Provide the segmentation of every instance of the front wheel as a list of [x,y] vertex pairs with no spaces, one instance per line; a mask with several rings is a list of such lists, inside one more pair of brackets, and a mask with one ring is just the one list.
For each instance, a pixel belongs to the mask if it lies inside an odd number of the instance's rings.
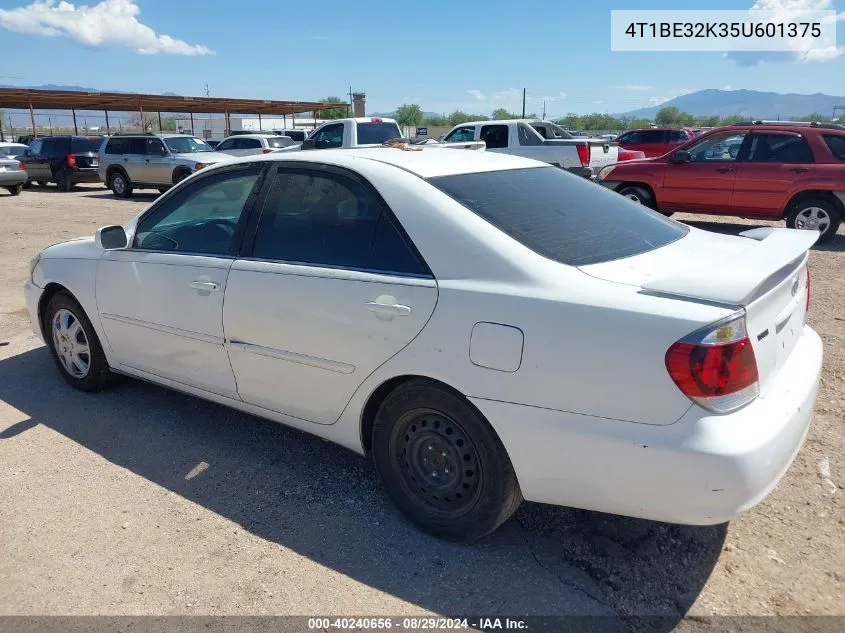
[[69,173],[65,169],[61,169],[56,172],[55,176],[55,180],[58,190],[62,192],[68,192],[72,188],[72,184]]
[[389,496],[405,515],[420,528],[436,536],[461,540],[473,540],[489,534],[510,517],[523,500],[514,470],[504,446],[488,423],[464,398],[437,384],[423,380],[414,380],[404,384],[388,395],[378,410],[373,428],[372,447],[374,461]]
[[828,200],[820,199],[809,199],[796,203],[788,214],[786,221],[787,227],[796,229],[818,231],[820,234],[819,243],[827,242],[833,238],[837,231],[841,221],[839,209]]
[[15,185],[8,187],[7,188],[7,189],[12,196],[16,196],[20,195],[23,189],[23,184],[17,184],[19,185]]
[[98,338],[90,321],[82,308],[69,293],[61,291],[55,294],[50,301],[44,315],[44,329],[46,341],[63,378],[72,386],[83,391],[99,391],[110,382],[112,375]]

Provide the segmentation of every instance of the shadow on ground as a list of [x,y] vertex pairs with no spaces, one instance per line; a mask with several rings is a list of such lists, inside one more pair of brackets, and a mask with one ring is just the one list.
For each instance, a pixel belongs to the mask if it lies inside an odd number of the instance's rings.
[[[437,613],[497,615],[608,615],[597,630],[671,631],[702,590],[718,558],[726,533],[726,525],[703,528],[681,527],[526,502],[513,519],[488,538],[471,545],[448,543],[426,536],[405,521],[385,497],[368,461],[346,450],[306,434],[142,382],[128,380],[101,394],[85,394],[71,389],[61,380],[45,347],[41,347],[0,361],[0,398],[31,418],[1,431],[0,441],[14,441],[40,423],[119,465],[237,523],[259,537],[272,541],[370,586]],[[192,480],[184,477],[202,461],[210,466]],[[663,618],[646,621],[629,616],[657,614]]]
[[[713,232],[734,235],[739,235],[740,233],[757,227],[747,224],[723,222],[717,222],[683,219],[684,223],[697,228]],[[831,240],[826,243],[814,245],[811,250],[819,251],[838,252],[845,252],[845,235],[840,227],[840,231]]]
[[132,201],[152,202],[161,195],[158,191],[136,191],[128,198],[119,198],[114,195],[112,191],[103,189],[104,190],[93,190],[89,193],[86,193],[81,197],[97,199],[103,199],[117,202]]

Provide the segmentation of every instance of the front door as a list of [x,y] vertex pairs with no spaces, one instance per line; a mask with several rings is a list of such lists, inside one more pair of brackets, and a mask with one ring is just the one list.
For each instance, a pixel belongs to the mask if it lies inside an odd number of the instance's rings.
[[48,181],[52,178],[49,169],[49,165],[45,161],[43,157],[43,150],[44,138],[37,138],[30,144],[28,152],[21,161],[25,166],[29,181]]
[[358,387],[375,370],[412,341],[431,316],[438,297],[437,284],[390,211],[367,184],[343,170],[280,166],[273,180],[255,234],[254,242],[234,264],[229,274],[223,314],[225,332],[240,397],[247,403],[316,423],[330,424],[336,421]]
[[658,197],[658,205],[665,210],[716,213],[730,213],[732,195],[736,176],[737,154],[730,149],[741,144],[746,134],[741,130],[713,134],[686,148],[692,158],[691,162],[674,163],[670,161],[666,166],[663,187]]
[[146,154],[144,162],[145,176],[141,179],[146,183],[172,184],[173,159],[167,151],[161,139],[157,138],[148,138],[146,146]]
[[106,252],[98,268],[96,283],[97,306],[108,343],[119,366],[165,378],[214,393],[236,398],[237,392],[223,337],[223,299],[229,273],[242,233],[245,219],[256,195],[262,165],[254,163],[219,170],[197,179],[184,189],[154,205],[139,221],[129,248]]
[[751,216],[778,218],[793,191],[802,190],[802,182],[812,180],[815,166],[811,147],[802,135],[794,132],[755,132],[749,135],[749,140],[736,165],[736,179],[733,192],[732,205],[737,212]]

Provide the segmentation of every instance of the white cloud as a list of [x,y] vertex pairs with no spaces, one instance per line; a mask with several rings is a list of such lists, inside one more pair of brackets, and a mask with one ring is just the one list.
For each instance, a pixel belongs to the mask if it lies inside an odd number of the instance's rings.
[[636,84],[628,84],[624,85],[618,85],[614,87],[621,90],[645,92],[653,90],[653,88],[649,86],[642,85]]
[[726,91],[730,91],[734,90],[734,87],[728,83],[721,88],[721,90]]
[[648,99],[649,106],[654,106],[659,105],[668,101],[673,97],[661,97],[653,96]]
[[[845,47],[837,47],[831,46],[826,48],[803,51],[779,51],[765,52],[743,51],[733,51],[725,53],[724,57],[733,60],[739,67],[751,67],[762,63],[783,62],[802,62],[807,63],[832,61],[845,53]],[[750,10],[785,11],[802,11],[835,10],[834,0],[757,0]],[[834,15],[833,21],[845,21],[845,12]]]
[[202,45],[193,45],[167,35],[161,35],[139,21],[140,7],[130,0],[103,0],[93,5],[77,5],[61,0],[37,0],[28,5],[12,9],[0,9],[0,28],[27,34],[49,37],[65,37],[87,47],[98,48],[126,47],[147,55],[159,53],[190,56],[215,54],[212,50]]
[[469,94],[477,100],[480,101],[485,101],[486,97],[484,93],[479,90],[475,89],[470,89],[472,90],[467,90],[468,95]]
[[331,40],[331,37],[327,36],[319,35],[311,37],[313,40],[326,41]]

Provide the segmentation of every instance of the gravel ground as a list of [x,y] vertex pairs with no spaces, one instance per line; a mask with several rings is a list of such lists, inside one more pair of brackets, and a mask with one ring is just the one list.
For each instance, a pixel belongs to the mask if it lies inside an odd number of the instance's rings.
[[[367,460],[314,437],[131,379],[107,393],[90,395],[72,391],[61,380],[42,343],[30,332],[21,292],[31,255],[44,246],[131,218],[156,197],[142,194],[123,202],[100,187],[82,186],[68,195],[36,187],[15,198],[0,193],[0,474],[4,499],[0,507],[0,614],[331,614],[348,615],[392,615],[430,613],[619,615],[620,630],[645,629],[637,615],[665,615],[658,628],[670,631],[685,614],[700,623],[719,615],[845,615],[844,419],[845,229],[827,246],[814,248],[811,258],[812,298],[810,321],[825,341],[824,374],[810,437],[781,485],[762,505],[728,525],[705,528],[684,527],[527,503],[494,535],[474,545],[454,545],[428,538],[406,523],[386,499]],[[703,228],[734,233],[756,223],[710,217],[677,216]]]

